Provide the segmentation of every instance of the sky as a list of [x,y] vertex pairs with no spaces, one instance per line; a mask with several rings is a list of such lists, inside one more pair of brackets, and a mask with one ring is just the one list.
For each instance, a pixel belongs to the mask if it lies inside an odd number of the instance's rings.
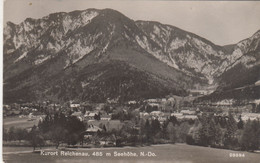
[[130,1],[128,0],[109,0],[103,1],[95,0],[5,0],[4,5],[4,23],[10,21],[17,24],[23,22],[27,17],[36,18],[40,18],[51,13],[60,12],[69,12],[75,10],[82,10],[90,8],[95,8],[99,9],[110,8],[114,9],[122,13],[131,19],[136,20],[150,20],[172,25],[193,33],[194,33],[207,39],[218,45],[234,44],[253,35],[256,31],[260,29],[260,2],[256,1],[247,2],[243,1],[169,1],[145,0],[147,1],[135,0]]

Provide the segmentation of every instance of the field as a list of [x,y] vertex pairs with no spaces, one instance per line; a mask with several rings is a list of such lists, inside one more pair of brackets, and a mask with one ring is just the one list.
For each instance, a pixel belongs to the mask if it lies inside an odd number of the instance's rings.
[[[144,147],[135,147],[113,148],[79,149],[63,149],[58,151],[58,156],[48,156],[30,152],[32,148],[11,149],[11,147],[3,147],[3,154],[4,162],[23,162],[30,163],[39,162],[37,163],[46,162],[83,162],[90,163],[101,162],[112,163],[116,162],[121,163],[152,163],[157,162],[170,163],[259,163],[260,157],[259,153],[240,152],[228,150],[210,148],[206,147],[192,146],[184,144],[177,144],[173,145],[168,144],[164,145],[156,145]],[[90,156],[61,156],[60,152],[65,150],[72,151],[88,153]],[[128,152],[137,153],[137,157],[121,156],[115,157],[114,154],[115,150],[117,152]],[[245,157],[230,157],[230,153],[234,153],[243,154]],[[140,152],[144,152],[146,154],[153,153],[157,156],[140,156]],[[45,151],[55,151],[55,149],[45,149]],[[98,155],[92,156],[93,152],[98,152]],[[106,153],[111,153],[111,156],[106,156]],[[103,156],[97,156],[102,152]],[[24,153],[21,152],[24,151]]]
[[29,128],[34,126],[32,125],[38,125],[39,117],[33,118],[35,119],[31,121],[30,122],[28,117],[18,118],[20,117],[6,117],[8,118],[3,118],[3,124],[4,128],[8,129],[8,128],[12,127],[19,128]]

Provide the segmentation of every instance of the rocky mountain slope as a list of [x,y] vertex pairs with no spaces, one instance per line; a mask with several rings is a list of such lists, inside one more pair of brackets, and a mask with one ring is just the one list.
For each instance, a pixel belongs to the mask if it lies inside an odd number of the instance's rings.
[[220,77],[222,80],[221,86],[223,87],[236,88],[241,87],[246,85],[255,84],[260,78],[260,31],[257,31],[254,35],[249,38],[239,42],[239,43],[235,45],[232,53],[229,57],[227,61],[225,62],[227,66],[226,67],[225,71]]
[[158,44],[161,50],[163,55],[159,56],[154,55],[159,59],[171,66],[184,72],[188,74],[196,76],[200,76],[207,79],[209,84],[213,83],[215,77],[216,77],[224,71],[218,67],[220,66],[227,57],[227,51],[223,48],[219,46],[215,45],[211,42],[207,40],[189,32],[184,31],[178,28],[168,25],[164,25],[157,22],[153,22],[137,21],[137,25],[154,41]]
[[34,19],[28,18],[20,24],[7,23],[4,28],[4,102],[10,102],[31,100],[41,100],[52,99],[65,101],[70,100],[87,100],[101,102],[111,99],[122,101],[163,96],[168,94],[187,95],[187,90],[193,89],[195,85],[207,86],[211,84],[229,86],[229,74],[239,63],[253,71],[259,64],[259,53],[254,53],[259,50],[259,32],[247,40],[243,41],[236,45],[227,47],[218,46],[201,37],[173,26],[161,24],[157,22],[139,21],[134,21],[114,10],[108,9],[101,10],[93,9],[88,9],[83,11],[64,12],[51,14],[40,19]]
[[222,66],[226,68],[224,71],[217,79],[219,85],[218,89],[214,93],[209,96],[202,97],[201,100],[210,100],[217,101],[225,99],[231,99],[243,101],[244,100],[249,100],[260,99],[260,83],[259,85],[260,77],[260,31],[258,31],[247,39],[241,41],[237,44],[232,46],[232,52]]

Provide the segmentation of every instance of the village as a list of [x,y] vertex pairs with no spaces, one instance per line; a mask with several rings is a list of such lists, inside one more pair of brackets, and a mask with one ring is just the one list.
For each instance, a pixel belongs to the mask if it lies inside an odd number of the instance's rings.
[[49,102],[51,101],[45,101],[41,103],[25,103],[19,104],[3,105],[3,116],[6,117],[18,116],[19,118],[26,117],[30,120],[32,120],[36,117],[44,117],[45,113],[53,114],[56,112],[62,112],[66,115],[76,116],[80,120],[86,122],[91,122],[96,120],[103,121],[111,121],[112,115],[117,113],[121,111],[126,112],[132,112],[137,116],[144,119],[158,119],[162,123],[171,116],[174,116],[178,119],[197,119],[197,116],[202,114],[204,112],[212,112],[218,116],[225,116],[231,111],[234,115],[237,121],[237,116],[241,116],[244,121],[249,119],[253,120],[259,118],[260,112],[259,106],[260,100],[251,102],[245,105],[238,106],[237,104],[235,107],[232,100],[224,100],[219,102],[213,103],[200,103],[194,104],[190,101],[182,99],[178,97],[167,97],[169,98],[153,99],[149,99],[141,101],[129,101],[123,104],[119,104],[115,102],[108,101],[107,103],[103,103],[95,104],[86,102],[78,103],[71,101],[64,104],[54,103]]
[[[10,117],[17,117],[17,119],[25,119],[28,123],[32,122],[31,124],[37,125],[43,121],[47,114],[54,116],[54,114],[59,112],[67,116],[75,117],[84,124],[85,129],[82,133],[84,138],[82,143],[89,144],[93,144],[93,141],[89,141],[100,132],[109,132],[122,130],[126,126],[139,132],[141,129],[140,121],[159,121],[161,128],[167,122],[174,117],[178,123],[186,122],[186,121],[192,124],[200,117],[204,114],[212,114],[218,118],[228,118],[229,111],[231,112],[236,122],[243,121],[260,119],[260,113],[255,111],[259,110],[259,103],[254,105],[250,104],[242,106],[233,106],[232,101],[223,101],[218,103],[206,104],[198,104],[196,105],[179,97],[169,97],[167,98],[149,99],[141,101],[129,101],[123,104],[119,104],[112,101],[105,103],[93,104],[85,102],[83,103],[78,103],[71,101],[63,105],[56,103],[51,103],[49,100],[42,103],[28,103],[20,104],[4,105],[3,113],[4,117],[4,125],[7,118]],[[108,139],[100,138],[98,144],[102,146],[106,145],[115,146],[116,144],[115,138],[108,137]],[[33,125],[29,127],[28,124],[26,130],[30,131]],[[112,139],[114,141],[107,141]]]
[[83,148],[94,149],[130,147],[148,147],[152,145],[173,144],[182,144],[244,151],[249,150],[258,150],[260,145],[257,141],[259,137],[259,132],[253,128],[259,127],[260,113],[260,108],[259,101],[251,101],[241,105],[232,100],[225,100],[213,103],[207,102],[194,102],[194,98],[190,96],[186,97],[170,96],[163,98],[159,98],[139,100],[133,100],[122,103],[113,100],[109,100],[105,103],[98,103],[71,101],[60,103],[48,101],[33,103],[12,104],[3,106],[3,146],[8,147],[29,147],[36,151],[45,148],[49,148],[57,150],[83,150]]

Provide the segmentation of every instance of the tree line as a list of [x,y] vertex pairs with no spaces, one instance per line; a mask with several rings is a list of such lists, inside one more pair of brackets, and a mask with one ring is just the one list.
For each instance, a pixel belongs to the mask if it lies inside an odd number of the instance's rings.
[[47,141],[50,141],[58,148],[61,143],[65,143],[69,145],[74,145],[83,140],[83,136],[82,134],[85,130],[85,124],[76,117],[74,116],[66,116],[62,113],[55,113],[54,115],[48,114],[45,117],[42,121],[39,121],[38,126],[33,126],[31,130],[22,129],[18,128],[11,127],[9,130],[5,129],[4,128],[3,136],[3,140],[7,141],[20,140],[26,140],[30,142],[31,146],[35,149],[36,147],[40,147],[44,146]]
[[190,129],[186,140],[187,144],[213,147],[237,150],[244,150],[253,151],[259,149],[260,143],[260,120],[252,120],[254,121],[248,120],[245,124],[239,116],[239,122],[236,122],[234,118],[230,112],[227,117],[219,117],[211,115],[203,114],[194,124]]
[[[171,116],[162,123],[157,119],[144,119],[133,117],[128,114],[121,113],[114,116],[114,118],[120,118],[124,117],[128,120],[122,122],[124,123],[123,127],[117,129],[107,130],[105,125],[101,126],[102,130],[97,132],[91,139],[91,143],[98,144],[100,140],[107,140],[112,138],[115,142],[115,146],[133,145],[131,146],[139,145],[143,145],[169,143],[186,143],[191,145],[195,145],[218,148],[253,151],[259,149],[260,143],[260,120],[250,120],[243,122],[240,116],[238,123],[230,112],[227,116],[216,116],[212,114],[203,114],[196,120],[190,120],[186,119],[182,120],[178,120],[175,116]],[[86,130],[87,125],[80,121],[77,117],[71,116],[66,116],[61,113],[56,113],[53,115],[47,114],[43,120],[39,122],[38,126],[34,126],[31,130],[21,129],[11,127],[9,130],[4,129],[3,138],[5,141],[20,140],[28,140],[34,148],[38,146],[43,146],[47,141],[51,141],[58,148],[61,143],[65,143],[68,145],[75,145],[79,143],[83,143],[84,138],[82,133]]]

